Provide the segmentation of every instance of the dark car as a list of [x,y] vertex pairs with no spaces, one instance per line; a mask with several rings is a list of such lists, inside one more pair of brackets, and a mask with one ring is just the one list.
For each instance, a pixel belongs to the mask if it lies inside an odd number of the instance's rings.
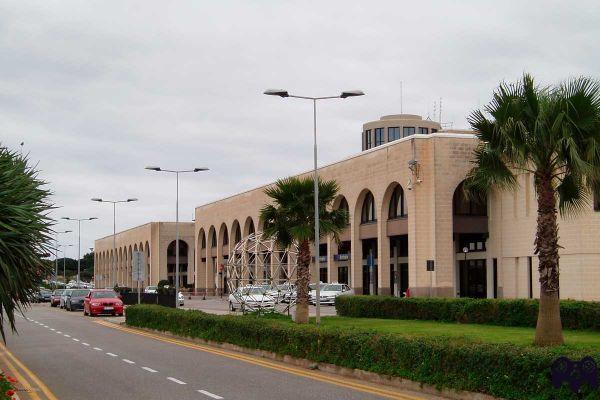
[[67,296],[65,303],[65,308],[67,311],[82,310],[84,309],[84,300],[91,291],[87,289],[73,289]]
[[66,289],[56,289],[52,294],[50,300],[50,306],[52,307],[56,307],[60,305],[60,300],[61,296],[65,290]]
[[49,302],[51,298],[52,293],[50,290],[44,289],[40,289],[39,294],[39,301],[42,302]]

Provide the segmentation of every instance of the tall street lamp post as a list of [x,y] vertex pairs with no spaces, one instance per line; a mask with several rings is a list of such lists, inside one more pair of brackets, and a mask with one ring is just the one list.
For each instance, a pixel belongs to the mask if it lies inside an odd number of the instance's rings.
[[58,256],[57,258],[58,252],[58,246],[59,248],[58,241],[58,235],[61,234],[70,233],[73,231],[69,230],[64,230],[66,231],[60,231],[56,232],[55,241],[55,248],[56,246],[55,253],[55,282],[57,281],[58,275]]
[[91,201],[103,203],[111,203],[113,206],[113,253],[111,261],[111,287],[115,287],[116,263],[116,204],[121,203],[125,203],[138,201],[138,198],[129,198],[125,200],[109,200],[98,198],[92,198]]
[[178,296],[179,290],[179,218],[178,214],[179,204],[179,174],[184,173],[194,173],[204,171],[208,171],[209,169],[204,167],[196,168],[189,170],[168,170],[155,166],[148,166],[144,169],[160,172],[174,173],[176,176],[176,244],[175,287],[175,307],[178,308],[179,306]]
[[68,245],[59,245],[56,247],[62,247],[63,259],[63,277],[65,286],[65,288],[67,283],[66,280],[66,247],[71,247],[74,245],[70,244],[66,244]]
[[77,282],[77,288],[81,287],[80,286],[80,269],[81,253],[80,255],[81,249],[81,222],[84,221],[89,221],[98,219],[97,217],[81,218],[62,217],[62,220],[63,219],[71,221],[77,221],[78,223],[78,261]]
[[[344,91],[340,95],[334,96],[315,97],[292,95],[285,90],[279,89],[269,89],[263,93],[267,95],[278,96],[284,98],[293,98],[309,100],[313,102],[313,115],[314,163],[314,203],[315,225],[315,240],[314,244],[315,262],[317,266],[318,275],[320,276],[320,260],[319,247],[320,243],[319,226],[319,201],[317,159],[317,132],[316,105],[318,100],[339,99],[344,99],[350,97],[355,97],[365,95],[361,90]],[[320,278],[319,282],[316,286],[316,324],[320,325]]]

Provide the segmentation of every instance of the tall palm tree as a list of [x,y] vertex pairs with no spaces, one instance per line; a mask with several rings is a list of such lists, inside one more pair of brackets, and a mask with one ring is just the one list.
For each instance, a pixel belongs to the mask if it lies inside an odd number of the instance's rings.
[[563,216],[577,214],[588,208],[591,195],[600,195],[600,86],[597,81],[587,78],[572,79],[553,87],[542,87],[535,85],[532,77],[526,74],[519,82],[512,84],[501,84],[494,94],[493,99],[483,110],[476,110],[467,119],[481,141],[475,152],[475,165],[467,177],[467,188],[480,193],[494,187],[504,190],[517,190],[516,174],[529,173],[533,174],[537,203],[537,227],[534,244],[539,261],[540,300],[535,339],[536,344],[542,346],[563,344],[559,299],[559,243],[557,217],[557,206]]
[[14,311],[21,311],[23,307],[28,305],[30,300],[46,276],[52,271],[50,264],[42,259],[51,252],[51,221],[47,214],[51,208],[48,198],[50,194],[45,187],[46,183],[37,178],[37,170],[27,165],[26,157],[0,146],[0,334],[5,338],[4,326],[7,318],[11,329],[15,331],[14,318]]
[[[275,184],[264,191],[272,199],[274,204],[265,205],[260,211],[260,215],[264,222],[264,234],[275,237],[279,245],[285,248],[296,242],[299,248],[297,271],[297,288],[296,323],[308,323],[308,311],[310,272],[309,267],[311,259],[309,243],[315,243],[314,226],[314,180],[310,178],[303,178],[292,177],[279,180]],[[334,239],[339,242],[339,233],[347,226],[348,214],[344,209],[332,210],[331,206],[339,191],[338,183],[331,181],[319,181],[319,219],[321,236],[333,235]]]

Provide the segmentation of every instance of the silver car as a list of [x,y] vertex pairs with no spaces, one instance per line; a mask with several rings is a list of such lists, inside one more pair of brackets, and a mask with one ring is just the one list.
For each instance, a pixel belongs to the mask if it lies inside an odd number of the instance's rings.
[[[349,286],[345,284],[335,283],[329,284],[323,284],[320,289],[320,304],[325,304],[334,305],[336,297],[343,295],[351,295],[355,293]],[[316,304],[316,286],[315,289],[311,290],[309,296],[311,304]]]
[[67,289],[62,292],[60,299],[59,307],[63,310],[66,306],[67,299],[71,294],[73,290],[74,289]]

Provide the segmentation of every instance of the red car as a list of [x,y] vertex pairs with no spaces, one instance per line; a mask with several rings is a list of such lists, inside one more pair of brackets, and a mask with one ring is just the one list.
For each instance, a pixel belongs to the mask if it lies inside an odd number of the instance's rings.
[[84,300],[84,315],[88,315],[93,316],[103,314],[117,315],[122,316],[124,308],[123,303],[116,292],[112,290],[91,290]]

